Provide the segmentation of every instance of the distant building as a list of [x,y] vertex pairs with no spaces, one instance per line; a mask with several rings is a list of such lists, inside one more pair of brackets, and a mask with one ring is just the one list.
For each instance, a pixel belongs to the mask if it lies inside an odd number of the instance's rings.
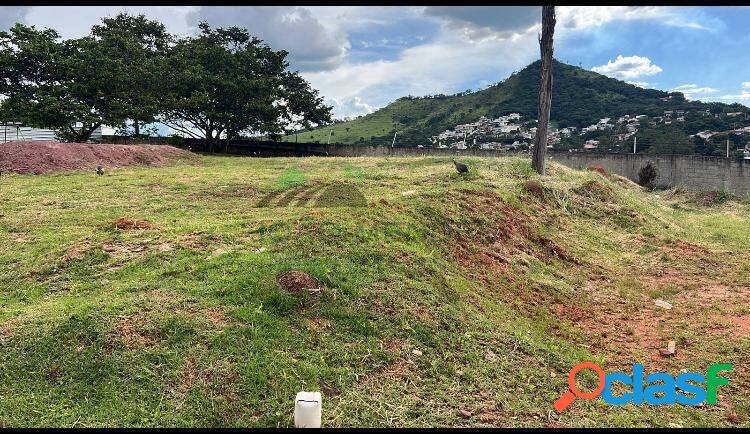
[[[13,141],[59,141],[54,130],[48,129],[29,127],[17,122],[9,122],[5,124],[0,124],[0,142],[3,143]],[[98,127],[92,134],[90,140],[97,142],[102,140],[102,127]]]
[[585,148],[583,149],[597,149],[600,142],[598,140],[594,140],[592,139],[585,142],[583,147]]

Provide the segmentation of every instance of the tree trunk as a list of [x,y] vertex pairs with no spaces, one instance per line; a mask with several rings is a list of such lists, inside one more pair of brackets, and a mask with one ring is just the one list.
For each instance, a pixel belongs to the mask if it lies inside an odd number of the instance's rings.
[[134,135],[135,137],[139,137],[140,135],[140,126],[138,121],[136,120],[133,121],[134,125]]
[[555,23],[556,22],[555,15],[554,6],[543,6],[542,11],[542,34],[539,40],[541,55],[541,74],[540,85],[538,122],[532,158],[532,166],[536,172],[541,175],[545,175],[545,161],[549,122],[551,107],[552,89],[553,47],[553,38]]
[[90,138],[93,133],[101,124],[92,124],[90,127],[84,124],[81,128],[76,134],[75,141],[79,143],[86,143]]

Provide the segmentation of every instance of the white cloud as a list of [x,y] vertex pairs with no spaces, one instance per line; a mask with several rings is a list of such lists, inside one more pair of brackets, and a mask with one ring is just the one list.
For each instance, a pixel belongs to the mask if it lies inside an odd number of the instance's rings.
[[[737,94],[731,94],[715,97],[709,98],[712,100],[722,101],[731,103],[734,102],[743,102],[750,101],[750,92],[744,90]],[[708,97],[703,99],[709,99]]]
[[334,25],[325,25],[306,8],[302,7],[274,6],[258,6],[226,7],[210,6],[201,7],[189,15],[188,22],[195,25],[204,20],[214,27],[238,26],[246,28],[254,35],[264,40],[275,50],[283,49],[289,52],[289,60],[293,69],[316,71],[333,69],[342,63],[350,46],[347,34]]
[[[539,6],[440,6],[424,8],[424,15],[441,20],[445,25],[472,40],[494,37],[507,38],[530,31],[537,32],[540,28],[541,10]],[[556,11],[557,25],[556,32],[564,35],[569,31],[580,31],[591,30],[612,22],[625,21],[656,21],[662,25],[700,29],[708,29],[694,19],[696,14],[683,14],[680,8],[655,6],[557,6]]]
[[683,85],[673,89],[676,91],[685,93],[685,97],[689,97],[689,92],[692,91],[694,96],[698,99],[705,101],[718,101],[728,103],[745,103],[750,101],[750,82],[741,82],[739,93],[719,95],[715,96],[705,95],[707,93],[714,93],[718,92],[717,90],[709,87],[701,88],[694,84]]
[[27,15],[31,8],[26,6],[0,6],[0,31],[13,27],[16,23],[25,21],[25,16]]
[[480,40],[493,37],[504,39],[516,37],[537,28],[541,20],[541,7],[535,6],[467,6],[463,7],[447,6],[431,6],[424,9],[425,15],[439,19],[448,29],[455,31],[470,40]]
[[750,90],[743,89],[737,94],[728,94],[719,96],[711,97],[707,97],[701,98],[702,100],[715,101],[720,101],[730,103],[736,102],[743,103],[750,101]]
[[[418,96],[439,93],[452,93],[467,88],[466,84],[488,77],[495,77],[499,80],[511,72],[532,62],[538,57],[536,35],[527,35],[512,42],[495,39],[489,39],[469,44],[459,35],[443,34],[432,43],[406,48],[396,60],[379,60],[362,63],[346,63],[331,71],[302,73],[304,77],[326,97],[340,101],[345,101],[358,96],[360,101],[375,108],[384,106],[399,97],[411,94]],[[336,112],[337,118],[344,115]]]
[[648,57],[636,56],[626,56],[618,55],[614,61],[609,60],[607,64],[591,68],[591,70],[614,78],[623,79],[634,79],[643,76],[650,76],[662,72],[662,68],[654,64]]
[[376,110],[370,105],[366,103],[358,96],[354,96],[346,99],[342,99],[330,98],[325,101],[326,104],[332,106],[335,117],[340,118],[352,117],[369,114]]
[[611,22],[620,21],[657,21],[661,24],[678,27],[685,27],[699,29],[707,28],[695,21],[688,19],[680,12],[680,8],[655,6],[562,6],[555,9],[561,29],[586,30],[596,28]]
[[189,28],[186,22],[186,16],[193,11],[194,7],[178,6],[151,6],[147,7],[131,6],[39,6],[31,8],[25,19],[28,24],[32,24],[38,27],[48,27],[57,30],[63,38],[76,38],[89,34],[91,27],[101,22],[101,18],[107,16],[113,16],[121,12],[126,12],[132,14],[143,14],[164,24],[168,31],[178,34],[184,34],[188,32]]
[[671,92],[680,92],[684,94],[687,99],[692,99],[699,98],[708,94],[717,92],[717,89],[709,87],[700,87],[695,84],[686,84],[675,87]]
[[376,27],[381,27],[392,26],[403,20],[412,19],[418,19],[422,17],[423,7],[391,6],[316,6],[308,8],[312,15],[321,23],[325,26],[330,28],[334,27],[345,32],[370,30]]

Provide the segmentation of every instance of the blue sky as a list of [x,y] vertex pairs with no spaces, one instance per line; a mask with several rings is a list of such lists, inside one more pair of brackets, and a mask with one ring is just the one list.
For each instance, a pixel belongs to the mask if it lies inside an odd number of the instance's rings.
[[[338,118],[369,113],[401,96],[446,93],[479,88],[500,81],[538,58],[537,34],[540,28],[538,7],[481,6],[473,7],[375,7],[371,6],[319,7],[246,6],[226,7],[116,7],[112,6],[66,7],[0,7],[0,28],[5,28],[17,21],[58,30],[65,37],[83,36],[102,17],[122,11],[141,13],[161,21],[174,33],[191,34],[199,21],[205,20],[215,27],[237,25],[245,27],[275,48],[289,50],[292,67],[300,71],[325,97]],[[682,91],[692,99],[750,104],[750,58],[746,51],[750,44],[750,7],[558,7],[554,54],[560,60],[646,87]]]

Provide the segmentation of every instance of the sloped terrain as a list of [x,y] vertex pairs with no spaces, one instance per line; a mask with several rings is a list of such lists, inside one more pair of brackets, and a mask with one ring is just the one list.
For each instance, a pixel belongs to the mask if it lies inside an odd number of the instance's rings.
[[172,146],[158,145],[124,145],[100,144],[17,141],[0,144],[0,171],[7,172],[40,174],[53,172],[70,170],[93,169],[100,165],[106,169],[125,166],[138,165],[159,166],[176,160],[190,158],[190,153]]
[[[707,202],[681,192],[647,192],[631,182],[605,173],[572,171],[552,162],[547,178],[533,176],[527,161],[519,157],[466,160],[472,169],[468,176],[457,175],[449,158],[248,158],[204,156],[198,165],[169,164],[160,170],[132,167],[110,170],[102,178],[75,172],[50,176],[4,175],[0,208],[0,426],[291,426],[294,394],[300,390],[320,390],[324,395],[324,426],[749,426],[750,292],[749,204],[732,200]],[[612,407],[598,400],[576,402],[559,416],[551,405],[566,389],[568,370],[583,360],[597,361],[606,371],[629,370],[633,362],[676,375],[682,370],[704,372],[711,363],[734,363],[729,385],[720,387],[718,406]],[[678,350],[672,357],[659,354],[672,339]],[[673,304],[671,311],[654,305],[658,298]]]

